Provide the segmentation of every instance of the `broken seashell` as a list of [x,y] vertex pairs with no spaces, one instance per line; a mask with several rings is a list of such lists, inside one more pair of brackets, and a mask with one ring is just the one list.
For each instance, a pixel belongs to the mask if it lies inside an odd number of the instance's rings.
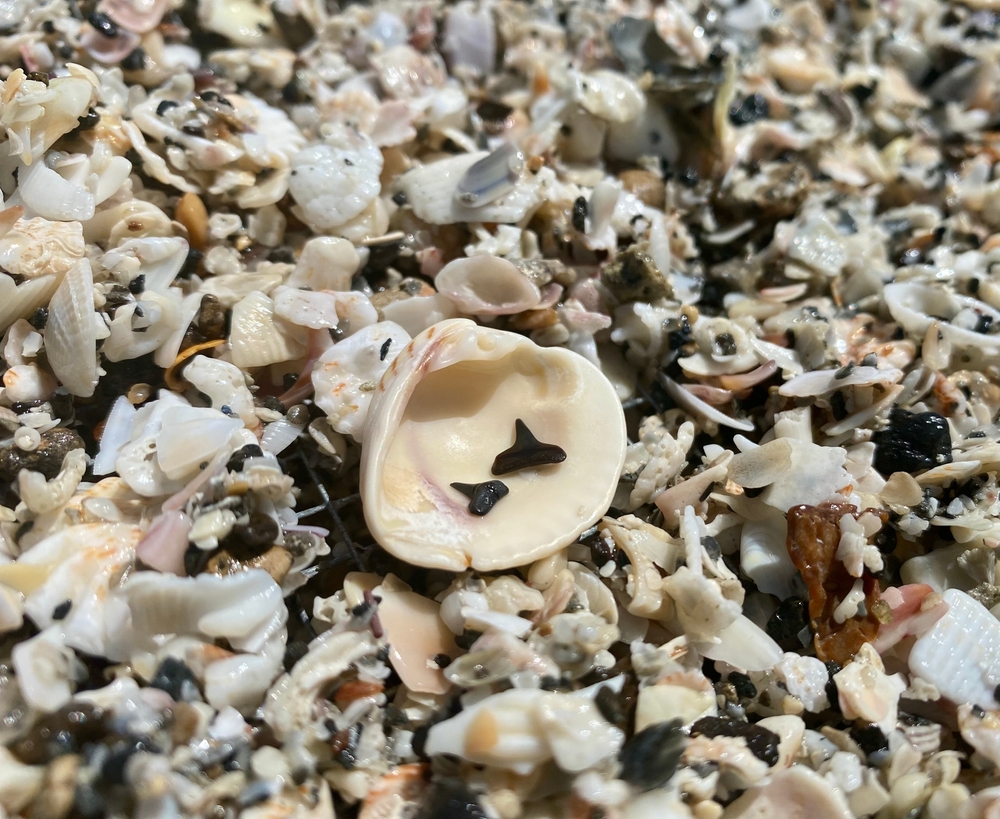
[[94,308],[94,288],[90,262],[82,258],[65,275],[49,304],[49,318],[44,331],[45,346],[49,363],[55,375],[71,394],[82,397],[92,397],[98,380],[96,342],[97,320]]
[[183,480],[212,460],[219,450],[227,446],[232,433],[242,427],[242,422],[217,410],[206,408],[175,406],[165,410],[162,417],[162,428],[156,440],[156,456],[158,464],[168,478],[172,480]]
[[927,632],[917,639],[909,655],[909,668],[911,673],[933,684],[942,695],[956,704],[971,703],[986,707],[993,705],[997,686],[1000,682],[1000,623],[986,607],[964,592],[953,588],[944,592],[943,597],[948,609]]
[[451,157],[410,170],[400,178],[400,187],[417,216],[430,224],[450,224],[458,222],[493,222],[509,224],[520,221],[541,199],[541,178],[552,178],[544,173],[546,168],[534,175],[524,175],[512,190],[492,201],[473,207],[460,203],[456,197],[458,185],[470,168],[490,156],[483,151]]
[[854,815],[840,790],[823,777],[801,764],[776,772],[763,782],[750,788],[725,810],[724,819],[796,819],[808,815],[814,819],[852,819]]
[[460,205],[468,207],[478,207],[489,203],[510,191],[516,186],[524,166],[524,156],[515,143],[505,143],[469,167],[458,182],[454,195],[456,200]]
[[256,289],[234,306],[232,311],[230,340],[232,363],[243,370],[298,359],[305,353],[305,345],[290,334],[291,326],[275,316],[273,300]]
[[365,328],[329,348],[317,361],[312,376],[316,405],[326,413],[334,430],[343,434],[349,434],[360,442],[364,440],[364,430],[369,408],[380,379],[398,355],[410,341],[410,337],[403,328],[391,321],[383,321]]
[[[594,366],[567,350],[539,347],[522,336],[478,326],[466,319],[438,323],[414,339],[391,365],[382,378],[369,409],[361,468],[361,489],[368,526],[381,545],[396,556],[418,565],[460,571],[470,566],[483,572],[530,563],[553,553],[574,540],[611,502],[624,459],[626,442],[623,412],[612,385]],[[495,455],[509,447],[516,418],[521,418],[538,437],[561,446],[567,454],[565,463],[522,471],[504,478],[510,494],[485,517],[470,515],[466,497],[450,486],[453,482],[478,483],[487,477]],[[531,527],[520,526],[526,515],[534,521]]]
[[460,310],[469,315],[511,315],[537,307],[541,299],[540,291],[515,265],[505,259],[486,255],[479,255],[451,261],[436,275],[435,284],[439,292],[451,299]]

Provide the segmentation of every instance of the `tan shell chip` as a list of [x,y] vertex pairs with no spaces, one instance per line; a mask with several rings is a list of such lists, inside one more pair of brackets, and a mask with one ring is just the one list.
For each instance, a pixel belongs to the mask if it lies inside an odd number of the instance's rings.
[[[361,490],[367,524],[374,537],[389,552],[412,564],[452,571],[494,571],[524,565],[554,553],[571,542],[607,510],[618,483],[627,445],[623,410],[611,384],[599,370],[579,355],[559,348],[541,348],[524,336],[479,326],[467,319],[440,322],[414,338],[384,374],[372,401],[366,425],[361,467]],[[542,441],[560,446],[567,453],[563,463],[521,470],[499,477],[510,491],[485,516],[471,514],[469,498],[450,485],[454,483],[478,484],[495,479],[490,470],[496,456],[511,447],[518,418]]]

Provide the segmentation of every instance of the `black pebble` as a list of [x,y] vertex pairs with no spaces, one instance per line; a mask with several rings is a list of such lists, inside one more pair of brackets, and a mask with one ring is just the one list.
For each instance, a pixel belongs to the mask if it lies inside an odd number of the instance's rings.
[[195,701],[199,700],[197,681],[193,673],[185,663],[177,658],[167,657],[161,663],[149,684],[151,688],[156,688],[164,691],[176,701]]
[[737,127],[749,124],[769,116],[770,112],[767,100],[761,93],[755,93],[744,98],[739,105],[730,108],[729,116],[731,123]]
[[804,646],[798,635],[809,625],[807,605],[804,600],[797,598],[788,598],[780,604],[777,610],[772,614],[767,623],[766,628],[767,633],[786,651],[796,650]]
[[734,687],[738,697],[742,699],[753,699],[758,693],[756,687],[748,675],[741,672],[731,672],[728,676],[728,680]]
[[495,504],[509,493],[508,487],[500,481],[494,480],[478,484],[452,483],[451,486],[470,499],[469,510],[472,515],[484,516],[492,509]]
[[560,446],[539,442],[520,418],[515,423],[515,441],[513,446],[496,456],[491,471],[493,475],[502,476],[522,469],[562,463],[566,458],[566,453]]
[[226,465],[226,470],[235,472],[242,471],[243,465],[246,460],[250,458],[263,456],[263,451],[258,445],[252,444],[247,444],[238,450],[231,456]]
[[842,670],[842,666],[834,661],[828,661],[825,663],[827,670],[829,679],[825,688],[826,693],[832,709],[838,711],[840,710],[839,703],[839,694],[836,682],[833,677]]
[[664,786],[675,773],[684,750],[685,743],[680,720],[671,721],[652,725],[633,735],[625,744],[619,754],[619,760],[622,766],[621,779],[627,782],[640,791],[648,791]]
[[237,559],[251,559],[258,556],[266,551],[273,545],[279,534],[279,525],[268,515],[261,512],[254,512],[249,515],[248,523],[242,524],[236,524],[221,544]]
[[388,338],[382,345],[380,349],[380,361],[384,361],[389,351],[392,342],[392,338]]
[[775,765],[779,758],[779,738],[777,734],[761,726],[727,717],[704,717],[691,724],[691,736],[703,735],[709,737],[744,737],[750,751],[769,766]]
[[72,600],[67,599],[56,606],[53,611],[52,616],[53,620],[60,621],[64,619],[68,614],[72,606]]
[[40,306],[35,312],[29,322],[33,328],[40,331],[44,329],[47,323],[48,317],[48,309]]
[[867,756],[879,751],[888,749],[888,740],[878,725],[873,723],[865,725],[853,727],[849,730],[850,735]]
[[473,793],[457,780],[448,779],[434,784],[430,793],[416,815],[416,819],[486,819],[486,814]]
[[950,431],[946,419],[938,414],[929,412],[916,414],[895,407],[890,413],[890,427],[875,433],[872,440],[876,445],[874,464],[877,470],[885,476],[898,472],[915,472],[952,462]]
[[128,291],[134,295],[136,295],[143,293],[145,289],[145,274],[140,274],[128,283]]
[[123,70],[132,71],[142,70],[146,64],[146,53],[141,47],[137,47],[122,59],[120,65]]
[[88,21],[93,28],[102,35],[108,38],[113,38],[117,36],[119,32],[117,27],[107,14],[95,12],[88,17]]
[[586,219],[588,215],[588,203],[584,196],[580,196],[575,200],[572,208],[571,223],[575,230],[582,233],[586,232]]

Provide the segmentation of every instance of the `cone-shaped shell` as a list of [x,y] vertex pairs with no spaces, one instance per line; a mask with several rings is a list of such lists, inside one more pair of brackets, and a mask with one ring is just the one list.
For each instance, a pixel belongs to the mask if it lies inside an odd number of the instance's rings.
[[[413,339],[383,375],[368,413],[361,467],[361,489],[368,529],[386,550],[408,563],[454,571],[494,571],[530,563],[565,547],[607,510],[618,482],[625,455],[626,434],[623,410],[611,384],[598,369],[580,356],[564,349],[539,347],[525,337],[476,325],[470,320],[458,319],[437,323]],[[490,473],[495,457],[512,446],[518,418],[542,442],[563,448],[567,457],[559,464],[522,469],[498,478]],[[501,479],[509,490],[486,515],[472,515],[468,498],[450,484],[475,484]]]

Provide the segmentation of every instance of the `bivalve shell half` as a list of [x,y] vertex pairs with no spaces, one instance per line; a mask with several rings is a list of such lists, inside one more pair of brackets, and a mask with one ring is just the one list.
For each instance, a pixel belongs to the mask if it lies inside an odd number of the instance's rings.
[[506,315],[518,313],[537,307],[541,299],[540,291],[514,264],[502,258],[484,255],[452,260],[440,271],[435,279],[435,284],[439,291],[450,299],[463,312],[470,315]]
[[[563,548],[605,512],[612,499],[625,457],[626,433],[623,410],[612,386],[599,370],[581,357],[564,349],[539,347],[525,337],[476,325],[470,320],[459,319],[436,323],[414,339],[384,373],[369,409],[361,467],[361,489],[368,528],[385,549],[408,563],[452,571],[505,569],[541,559]],[[565,460],[543,466],[526,466],[498,477],[507,491],[487,513],[472,514],[470,499],[451,484],[479,485],[496,479],[491,472],[495,457],[512,447],[517,420],[539,441],[563,448]]]

